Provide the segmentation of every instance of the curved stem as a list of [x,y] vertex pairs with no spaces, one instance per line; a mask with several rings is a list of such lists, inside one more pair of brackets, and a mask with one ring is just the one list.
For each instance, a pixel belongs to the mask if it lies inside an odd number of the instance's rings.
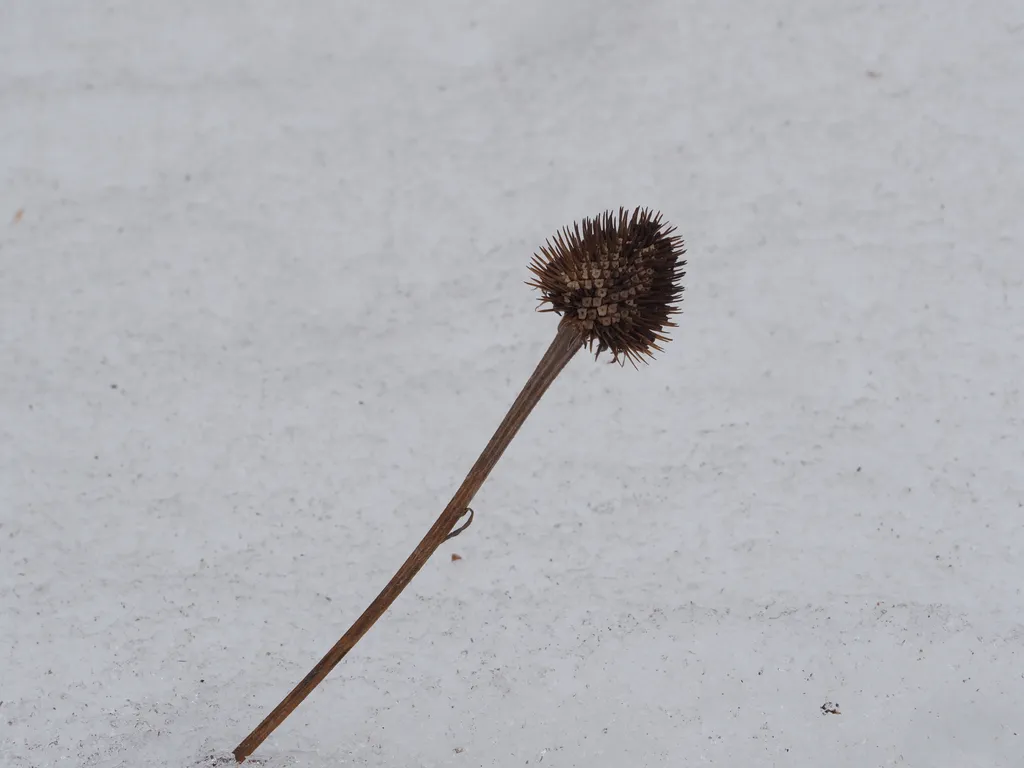
[[233,751],[236,760],[241,763],[265,740],[332,670],[383,614],[450,533],[534,407],[557,376],[582,345],[580,337],[569,325],[560,323],[556,336],[533,373],[452,499],[419,544],[381,592],[342,637],[280,703]]

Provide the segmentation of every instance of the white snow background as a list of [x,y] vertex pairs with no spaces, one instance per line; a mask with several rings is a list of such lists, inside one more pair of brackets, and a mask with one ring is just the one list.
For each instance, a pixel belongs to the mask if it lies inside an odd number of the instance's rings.
[[529,257],[559,226],[619,205],[659,208],[687,240],[690,264],[681,324],[663,355],[639,372],[577,356],[545,397],[474,502],[475,525],[442,548],[385,617],[253,757],[260,766],[852,766],[991,767],[1024,765],[1024,300],[1024,4],[1007,0],[627,2],[77,2],[5,0],[0,10],[0,761],[4,768],[227,765],[230,751],[312,666],[376,594],[441,511],[555,333],[525,282]]

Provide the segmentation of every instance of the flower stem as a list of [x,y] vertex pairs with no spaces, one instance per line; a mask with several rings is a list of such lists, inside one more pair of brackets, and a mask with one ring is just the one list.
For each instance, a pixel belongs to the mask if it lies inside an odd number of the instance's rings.
[[381,592],[342,637],[280,703],[232,752],[240,764],[278,727],[347,654],[388,608],[450,533],[530,413],[554,380],[582,345],[582,340],[576,331],[563,321],[559,327],[554,339],[533,373],[452,499],[419,544]]

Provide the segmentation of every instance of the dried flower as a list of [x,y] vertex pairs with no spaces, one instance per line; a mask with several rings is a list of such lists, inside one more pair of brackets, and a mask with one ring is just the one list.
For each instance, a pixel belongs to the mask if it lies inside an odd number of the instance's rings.
[[685,274],[684,243],[662,219],[661,214],[637,207],[631,214],[621,207],[617,215],[610,211],[559,231],[533,258],[530,268],[535,278],[527,283],[541,290],[543,311],[555,311],[575,327],[587,346],[598,354],[608,349],[616,361],[621,356],[635,364],[661,350],[659,343],[669,340],[663,330],[676,325],[669,318],[680,311],[677,306],[684,289],[680,281]]
[[[468,506],[534,407],[562,370],[582,347],[611,352],[614,360],[646,361],[667,337],[664,333],[682,295],[683,243],[662,220],[660,215],[638,207],[631,215],[621,208],[617,217],[610,212],[559,233],[534,258],[530,268],[536,278],[529,283],[541,290],[548,310],[563,315],[550,346],[446,508],[396,574],[351,627],[298,684],[234,750],[235,759],[241,763],[268,737],[330,672],[377,621],[441,544],[464,531],[475,517]],[[467,520],[456,528],[456,524],[468,514]]]

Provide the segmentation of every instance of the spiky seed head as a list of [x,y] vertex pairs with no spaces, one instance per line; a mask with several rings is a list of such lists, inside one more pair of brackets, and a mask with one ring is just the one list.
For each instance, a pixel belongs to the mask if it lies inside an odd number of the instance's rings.
[[681,258],[685,253],[684,242],[657,212],[637,207],[632,213],[621,207],[618,212],[607,211],[593,219],[588,218],[558,232],[534,256],[529,266],[534,278],[527,283],[541,291],[542,311],[555,311],[575,327],[591,351],[611,351],[614,360],[645,361],[661,348],[658,343],[668,341],[665,330],[676,325],[670,318],[680,311],[677,305],[682,296],[686,261]]

